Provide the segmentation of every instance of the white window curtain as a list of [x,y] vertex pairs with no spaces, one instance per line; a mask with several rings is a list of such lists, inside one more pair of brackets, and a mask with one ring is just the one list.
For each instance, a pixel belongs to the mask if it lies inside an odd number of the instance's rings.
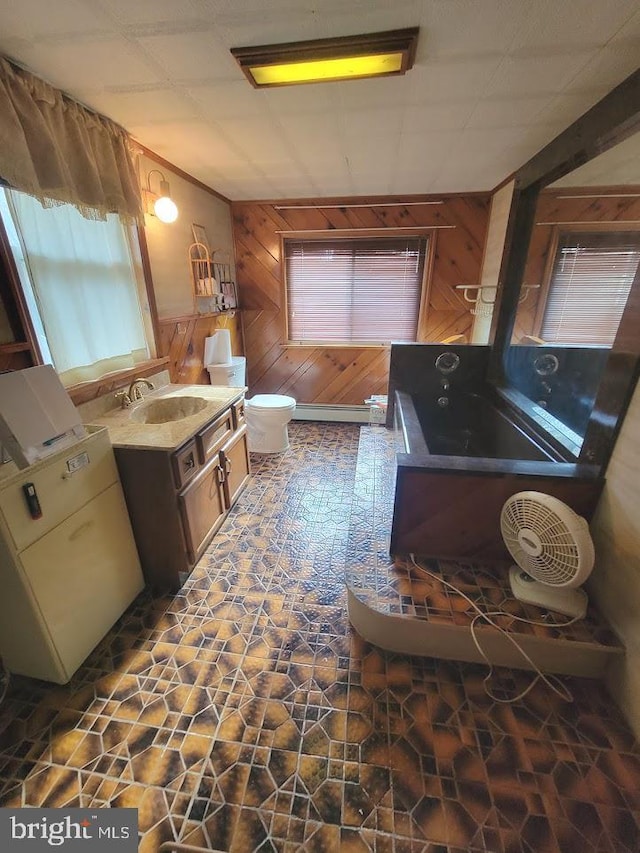
[[98,378],[109,372],[130,368],[150,357],[147,339],[139,289],[139,258],[135,257],[126,229],[114,213],[102,221],[85,219],[72,205],[43,208],[38,201],[23,193],[7,191],[8,206],[21,245],[12,247],[15,254],[21,250],[18,266],[26,270],[46,339],[53,363],[64,385],[68,386]]

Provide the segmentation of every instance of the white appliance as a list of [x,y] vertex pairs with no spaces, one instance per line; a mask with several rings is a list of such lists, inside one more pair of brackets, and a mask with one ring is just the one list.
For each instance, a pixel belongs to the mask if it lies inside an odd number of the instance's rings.
[[587,594],[579,587],[591,573],[594,563],[594,549],[587,522],[559,499],[541,492],[525,491],[514,494],[506,501],[501,512],[501,530],[506,546],[517,564],[510,569],[511,590],[518,600],[544,607],[574,618],[585,618],[588,602]]
[[[107,428],[83,428],[77,411],[58,381],[44,380],[47,390],[42,401],[34,393],[13,393],[21,384],[19,379],[12,384],[12,392],[0,399],[0,409],[5,423],[11,424],[11,450],[19,459],[0,466],[0,657],[9,672],[65,684],[145,585]],[[22,387],[33,386],[33,373]],[[30,456],[39,460],[29,465]],[[76,430],[85,436],[78,440]]]
[[0,440],[18,467],[23,468],[50,455],[61,448],[71,446],[87,433],[78,412],[65,390],[53,367],[45,365],[0,374]]

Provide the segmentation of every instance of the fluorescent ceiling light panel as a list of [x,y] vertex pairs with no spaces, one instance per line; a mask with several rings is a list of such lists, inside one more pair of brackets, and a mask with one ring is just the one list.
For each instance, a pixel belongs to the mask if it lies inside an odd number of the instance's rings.
[[230,49],[232,54],[253,86],[259,88],[305,83],[324,82],[403,74],[413,66],[419,28],[399,30],[331,39]]

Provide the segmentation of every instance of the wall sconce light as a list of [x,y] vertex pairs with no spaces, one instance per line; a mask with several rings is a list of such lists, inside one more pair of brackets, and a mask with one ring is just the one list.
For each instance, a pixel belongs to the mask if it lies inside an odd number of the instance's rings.
[[306,83],[325,82],[381,76],[404,75],[414,64],[419,27],[406,29],[344,37],[262,46],[232,48],[231,52],[249,81],[255,88],[259,88]]
[[[147,185],[144,189],[145,197],[145,208],[147,213],[152,213],[161,221],[165,223],[172,223],[178,218],[178,209],[175,203],[170,196],[170,190],[169,183],[165,178],[164,174],[158,169],[152,169],[147,175]],[[160,175],[159,190],[159,194],[153,192],[150,186],[152,173],[156,173]]]

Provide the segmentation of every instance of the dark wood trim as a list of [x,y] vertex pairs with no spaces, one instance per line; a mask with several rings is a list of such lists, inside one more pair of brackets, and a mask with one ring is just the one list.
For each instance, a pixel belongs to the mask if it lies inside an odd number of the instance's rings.
[[598,390],[580,454],[580,460],[596,461],[605,467],[608,463],[616,440],[637,383],[640,370],[640,267],[639,265],[626,305]]
[[7,354],[26,351],[30,353],[32,349],[30,344],[26,342],[13,342],[11,343],[0,344],[0,353]]
[[154,350],[156,356],[160,351],[161,340],[160,335],[160,325],[153,281],[151,265],[146,236],[145,228],[139,225],[136,228],[140,251],[147,298],[149,306],[152,327],[154,339]]
[[517,184],[522,189],[539,184],[549,184],[627,138],[640,129],[640,69],[638,69],[532,158],[516,173]]
[[137,141],[135,142],[144,156],[162,166],[175,175],[181,178],[202,190],[212,195],[218,199],[228,204],[232,203],[230,199],[220,193],[202,182],[193,176],[151,150]]
[[5,279],[8,289],[3,300],[10,324],[17,339],[24,340],[31,351],[34,364],[43,364],[43,358],[27,306],[17,269],[4,224],[0,217],[0,262],[4,268],[5,276],[0,277]]

